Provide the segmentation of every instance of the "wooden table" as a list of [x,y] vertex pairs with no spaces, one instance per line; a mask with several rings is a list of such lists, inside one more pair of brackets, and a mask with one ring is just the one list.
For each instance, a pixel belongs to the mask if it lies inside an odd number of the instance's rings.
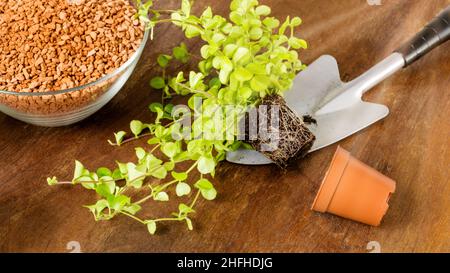
[[[149,43],[138,67],[124,89],[106,107],[90,118],[76,125],[64,128],[40,128],[28,125],[0,114],[0,251],[67,252],[66,245],[71,241],[78,241],[83,252],[229,252],[367,252],[368,241],[378,241],[383,252],[442,252],[450,250],[450,144],[450,53],[450,42],[443,46],[411,67],[387,80],[366,95],[365,99],[388,105],[392,112],[386,119],[339,143],[358,158],[397,181],[397,191],[390,201],[391,207],[380,227],[371,227],[329,215],[312,212],[310,207],[337,145],[323,149],[298,162],[284,173],[273,166],[249,167],[224,163],[220,166],[215,181],[220,194],[215,202],[200,202],[195,217],[195,230],[189,233],[183,225],[172,224],[162,227],[157,236],[149,236],[145,227],[122,217],[109,222],[96,222],[82,205],[95,203],[95,194],[80,188],[46,186],[45,177],[52,175],[71,179],[74,159],[79,159],[92,168],[104,165],[113,167],[115,159],[134,160],[133,145],[115,149],[106,143],[112,132],[127,128],[131,119],[153,120],[146,107],[149,103],[160,99],[160,93],[150,90],[148,80],[158,72],[154,60],[158,53],[166,52],[183,38],[177,29],[165,24],[155,33],[156,39]],[[337,1],[323,0],[261,0],[272,7],[276,16],[299,15],[305,20],[299,34],[309,41],[311,48],[301,53],[302,60],[307,64],[323,54],[333,54],[339,61],[343,79],[350,80],[366,70],[386,56],[421,27],[450,2],[446,0],[380,0],[382,5],[374,6],[360,0]],[[215,11],[226,14],[228,1],[197,1],[197,6],[212,5]],[[197,41],[187,41],[193,51],[201,46]]]

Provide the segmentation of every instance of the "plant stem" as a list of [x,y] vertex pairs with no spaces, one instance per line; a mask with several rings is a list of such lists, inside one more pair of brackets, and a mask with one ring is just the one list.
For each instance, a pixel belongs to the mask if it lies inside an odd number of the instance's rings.
[[107,180],[103,181],[93,181],[95,180],[87,181],[78,181],[77,179],[73,179],[75,180],[71,182],[65,182],[67,181],[61,182],[58,183],[65,184],[69,184],[69,183],[73,185],[86,183],[90,183],[95,184],[104,183],[115,182],[124,180],[124,178],[120,178],[122,179]]
[[148,133],[140,135],[137,137],[130,138],[125,140],[119,145],[116,143],[115,142],[113,146],[121,146],[121,145],[135,141],[148,136],[152,136],[154,134],[150,133]]
[[198,164],[198,162],[196,162],[185,172],[188,174],[192,171],[193,171],[193,170]]
[[176,183],[179,181],[176,180],[172,180],[174,181],[171,181],[165,184],[161,187],[161,190],[165,189],[171,185]]
[[[152,189],[152,193],[149,195],[134,203],[137,204],[138,204],[138,205],[143,203],[152,198],[153,198],[153,191]],[[167,183],[162,186],[161,185],[160,191],[165,189],[171,185],[179,181],[175,180],[172,180],[174,181],[171,181]]]
[[165,125],[163,126],[166,127],[166,128],[174,124],[176,121],[173,121]]
[[56,183],[59,185],[71,185],[75,184],[71,181],[62,181],[60,182]]
[[120,213],[125,215],[145,225],[146,223],[145,221],[133,215],[123,211],[120,211]]
[[210,94],[206,92],[193,89],[186,85],[181,83],[175,83],[178,85],[189,90],[192,93],[197,94],[201,94],[206,96],[210,98],[214,98],[215,97]]
[[153,10],[154,12],[161,13],[173,13],[178,11],[176,10]]
[[154,222],[169,221],[181,221],[181,219],[177,218],[158,218],[160,219],[155,219]]
[[157,145],[149,152],[152,153],[162,145],[160,144]]
[[189,25],[196,28],[201,30],[202,32],[204,29],[198,25],[182,21],[178,20],[170,19],[163,19],[161,20],[155,21],[153,22],[155,25],[159,23],[172,23],[176,22],[177,23]]
[[121,188],[118,193],[121,194],[122,194],[130,187],[126,186],[132,183],[137,181],[146,179],[147,177],[151,176],[151,173],[161,167],[159,166],[155,168],[147,172],[147,173],[132,180],[127,182],[127,185]]
[[196,203],[198,199],[200,194],[200,190],[198,190],[196,195],[192,203],[191,202],[190,208],[193,209],[193,208]]
[[135,204],[139,205],[145,202],[154,196],[151,194],[146,197],[134,203]]

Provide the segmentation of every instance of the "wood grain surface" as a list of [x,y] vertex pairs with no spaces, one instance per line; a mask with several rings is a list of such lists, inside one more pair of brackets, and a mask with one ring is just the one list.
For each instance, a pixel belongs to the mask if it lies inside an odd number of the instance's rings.
[[[129,120],[136,119],[151,121],[153,117],[147,110],[147,104],[160,100],[160,93],[149,89],[148,80],[158,72],[155,60],[157,54],[168,51],[183,39],[182,32],[169,25],[162,25],[156,32],[154,41],[149,42],[137,69],[121,92],[105,107],[95,115],[76,125],[62,128],[40,128],[25,124],[0,113],[0,252],[70,252],[66,248],[69,241],[79,241],[82,252],[333,252],[369,252],[366,247],[371,240],[379,242],[382,252],[450,252],[450,121],[450,43],[445,44],[412,66],[388,79],[366,95],[364,99],[389,106],[391,113],[386,119],[339,143],[356,157],[397,181],[397,190],[390,202],[390,209],[380,227],[371,227],[330,215],[311,212],[310,207],[337,145],[323,149],[294,164],[286,173],[273,166],[251,167],[222,163],[215,180],[220,195],[215,202],[200,202],[194,220],[195,230],[190,232],[181,224],[164,225],[156,236],[149,236],[146,228],[122,216],[108,222],[95,222],[89,211],[81,206],[95,202],[96,195],[81,188],[46,186],[45,177],[52,175],[71,179],[74,159],[85,162],[88,168],[103,166],[114,167],[114,159],[134,160],[133,145],[115,149],[105,142],[116,131],[128,128]],[[442,9],[450,4],[449,0],[380,0],[380,6],[369,5],[366,0],[260,0],[272,7],[276,16],[301,16],[304,22],[298,33],[310,43],[309,49],[301,54],[302,61],[309,63],[323,54],[331,54],[339,61],[343,80],[351,80],[385,57],[419,30]],[[217,13],[226,14],[230,1],[196,0],[196,12],[210,4]],[[193,50],[198,50],[202,44],[192,39],[186,43]],[[177,3],[172,0],[167,5]]]

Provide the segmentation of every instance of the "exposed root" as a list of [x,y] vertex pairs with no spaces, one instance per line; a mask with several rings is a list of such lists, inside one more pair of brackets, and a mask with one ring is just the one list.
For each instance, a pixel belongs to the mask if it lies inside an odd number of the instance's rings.
[[[267,118],[268,122],[268,131],[272,134],[270,139],[265,138],[258,135],[258,139],[249,142],[255,149],[261,152],[270,159],[275,162],[275,164],[282,168],[286,168],[292,160],[304,157],[311,148],[315,140],[315,137],[305,125],[304,121],[293,111],[287,106],[285,101],[281,96],[275,95],[265,96],[260,105],[264,105],[268,106],[267,117],[261,117],[261,112],[259,118]],[[279,125],[276,129],[271,122],[272,118],[271,111],[275,111],[272,106],[279,106]],[[311,120],[310,122],[315,122]]]

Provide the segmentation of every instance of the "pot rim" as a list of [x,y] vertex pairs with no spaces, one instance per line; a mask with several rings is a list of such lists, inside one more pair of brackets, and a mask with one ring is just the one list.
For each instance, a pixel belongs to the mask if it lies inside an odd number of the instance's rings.
[[315,211],[323,212],[327,212],[329,205],[333,199],[335,193],[338,187],[342,177],[347,167],[351,157],[351,154],[340,146],[339,145],[336,151],[331,162],[329,169],[328,169],[313,203],[311,209]]

